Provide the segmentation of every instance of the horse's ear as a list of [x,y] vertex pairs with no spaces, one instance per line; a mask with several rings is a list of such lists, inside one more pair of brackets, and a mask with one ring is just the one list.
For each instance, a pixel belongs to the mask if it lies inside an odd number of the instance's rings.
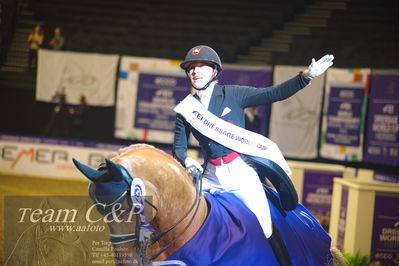
[[74,158],[72,158],[72,160],[75,165],[86,177],[92,181],[96,181],[101,178],[100,177],[104,175],[105,171],[101,171],[93,169],[90,167],[82,163]]
[[121,165],[114,162],[107,158],[105,159],[108,171],[109,174],[116,180],[125,180],[127,181],[132,179],[132,178],[127,170]]

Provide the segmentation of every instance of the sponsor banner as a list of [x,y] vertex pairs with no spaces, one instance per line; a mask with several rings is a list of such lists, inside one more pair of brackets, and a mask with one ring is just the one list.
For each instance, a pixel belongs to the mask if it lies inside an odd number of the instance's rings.
[[359,131],[360,128],[362,100],[364,96],[364,91],[362,87],[336,86],[330,86],[330,92],[329,105],[327,113],[327,129],[325,137],[325,142],[328,144],[339,144],[354,147],[358,147],[360,142]]
[[79,104],[79,96],[84,95],[89,105],[96,106],[113,106],[114,102],[115,80],[119,55],[113,55],[77,52],[48,50],[40,49],[38,53],[38,67],[36,87],[36,100],[47,102],[58,102],[62,99],[62,95],[65,95],[65,99],[68,104]]
[[[115,137],[122,139],[130,139],[140,141],[145,141],[172,144],[174,139],[175,115],[173,108],[189,94],[191,93],[190,85],[185,73],[179,66],[180,61],[163,59],[134,57],[124,56],[121,59],[117,99],[116,116]],[[235,84],[262,87],[271,85],[271,74],[270,67],[252,67],[246,66],[224,65],[224,69],[219,79],[221,84]],[[260,106],[257,111],[263,123],[261,125],[261,134],[267,133],[267,124],[265,120],[268,116],[266,106]],[[192,138],[190,144],[195,145],[198,143]]]
[[[269,66],[248,66],[240,65],[224,64],[223,67],[224,69],[219,79],[219,84],[224,85],[234,85],[249,86],[261,88],[267,87],[272,85],[272,68]],[[257,106],[256,110],[256,114],[259,118],[260,122],[260,128],[257,133],[267,137],[269,130],[269,123],[270,105],[265,105]]]
[[395,174],[390,174],[379,172],[375,172],[374,175],[373,179],[376,181],[392,183],[399,183],[399,174],[393,175]]
[[398,259],[399,249],[399,208],[397,207],[399,204],[399,196],[396,194],[377,193],[375,198],[374,213],[372,236],[371,251],[372,261],[379,265],[395,265]]
[[122,139],[130,139],[140,141],[149,141],[163,143],[172,143],[174,136],[174,126],[175,114],[173,111],[174,106],[182,100],[186,95],[190,93],[190,87],[185,74],[179,67],[179,61],[163,59],[122,56],[121,58],[116,109],[116,114],[115,137]]
[[320,155],[325,158],[348,161],[361,161],[362,157],[364,130],[370,73],[370,69],[340,69],[332,68],[327,72],[325,98],[322,123],[321,142]]
[[317,218],[324,228],[328,231],[330,219],[331,203],[333,191],[333,183],[335,177],[342,177],[342,173],[337,172],[335,173],[327,172],[305,171],[304,176],[302,196],[302,204]]
[[[297,158],[308,159],[316,158],[318,151],[318,142],[319,126],[324,80],[325,74],[312,80],[309,85],[294,95],[284,101],[273,103],[272,106],[270,121],[270,133],[269,138],[278,143],[282,152],[285,156]],[[306,68],[306,66],[276,66],[274,69],[274,84],[279,84],[293,77]]]
[[371,80],[369,106],[368,107],[368,116],[367,131],[364,154],[364,161],[372,163],[396,166],[399,166],[399,70],[384,71],[373,71]]
[[[43,177],[60,178],[74,178],[84,180],[88,180],[76,169],[71,158],[75,158],[83,163],[95,168],[107,158],[111,158],[115,156],[118,150],[130,145],[126,143],[112,143],[63,139],[47,138],[4,134],[0,134],[0,172],[15,175],[39,176]],[[188,149],[189,156],[199,161],[203,161],[203,157],[198,149]],[[173,146],[157,144],[156,147],[171,155]]]
[[175,114],[173,111],[173,107],[183,98],[187,95],[187,78],[181,77],[176,77],[164,76],[157,74],[153,74],[141,73],[139,76],[138,87],[140,88],[137,92],[136,114],[133,120],[134,126],[135,128],[144,130],[173,131],[175,126]]
[[72,157],[95,168],[106,158],[110,158],[116,155],[117,147],[122,149],[122,146],[103,144],[96,144],[88,142],[78,142],[73,143],[68,141],[58,141],[53,139],[49,139],[30,137],[24,137],[5,135],[0,135],[0,172],[15,175],[26,175],[59,178],[73,178],[87,180],[76,168],[72,162]]

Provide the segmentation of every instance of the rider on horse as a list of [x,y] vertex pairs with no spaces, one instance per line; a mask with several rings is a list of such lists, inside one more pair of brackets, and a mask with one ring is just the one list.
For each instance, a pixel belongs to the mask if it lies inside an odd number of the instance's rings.
[[[254,156],[246,155],[244,151],[239,151],[226,143],[218,143],[201,129],[197,128],[186,119],[184,112],[177,112],[173,156],[194,176],[202,174],[203,189],[228,191],[236,196],[256,215],[265,235],[269,240],[273,240],[273,226],[265,193],[259,177],[265,175],[269,179],[280,194],[282,199],[281,203],[285,209],[295,209],[298,199],[294,188],[286,172],[277,164],[270,160]],[[184,61],[179,65],[185,72],[192,86],[197,92],[193,95],[208,111],[222,120],[241,128],[245,128],[244,111],[246,107],[268,104],[286,99],[308,85],[312,79],[324,73],[332,64],[333,55],[326,55],[317,62],[313,59],[311,64],[308,68],[291,79],[278,85],[262,88],[256,88],[247,86],[229,85],[218,85],[218,78],[222,70],[222,63],[217,53],[209,46],[200,45],[189,50]],[[204,154],[205,161],[203,165],[187,156],[188,140],[191,132],[197,140]]]

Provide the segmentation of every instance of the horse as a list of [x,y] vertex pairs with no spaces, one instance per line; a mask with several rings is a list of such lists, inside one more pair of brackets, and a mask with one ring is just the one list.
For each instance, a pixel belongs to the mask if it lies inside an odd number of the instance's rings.
[[[274,189],[265,186],[273,223],[273,237],[277,237],[281,245],[276,248],[264,235],[255,215],[237,198],[233,194],[222,191],[202,191],[200,185],[195,185],[191,177],[173,157],[165,152],[148,144],[135,144],[118,150],[117,155],[101,164],[98,169],[94,169],[73,158],[74,165],[91,181],[89,188],[89,194],[101,214],[118,218],[123,217],[125,222],[121,223],[119,219],[109,219],[110,240],[114,247],[116,265],[137,265],[137,263],[159,265],[332,265],[334,261],[330,245],[332,240],[312,214],[300,204],[293,210],[287,211],[282,208],[278,194]],[[130,261],[125,258],[135,258]]]

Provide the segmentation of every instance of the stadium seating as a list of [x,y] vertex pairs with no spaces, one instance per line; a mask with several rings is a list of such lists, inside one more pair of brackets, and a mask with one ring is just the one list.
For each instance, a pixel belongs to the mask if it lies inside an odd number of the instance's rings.
[[272,56],[272,64],[303,64],[303,58],[310,58],[328,53],[334,54],[336,58],[333,66],[340,67],[361,67],[384,68],[399,68],[399,53],[396,51],[399,46],[399,9],[392,0],[371,1],[350,0],[347,9],[334,11],[326,28],[313,28],[310,36],[295,36],[291,44],[289,53],[274,53]]
[[[285,22],[292,21],[298,13],[314,2],[325,0],[254,0],[244,1],[238,0],[222,1],[204,0],[200,2],[185,0],[150,0],[142,1],[120,0],[37,0],[29,2],[36,21],[42,21],[47,44],[55,26],[60,26],[66,39],[66,50],[174,59],[182,59],[188,49],[198,44],[208,44],[216,49],[224,63],[236,63],[238,55],[248,53],[250,49],[272,35],[273,31],[282,28]],[[347,9],[333,11],[326,27],[312,28],[310,35],[305,36],[295,35],[288,52],[273,52],[271,64],[303,65],[304,61],[328,53],[332,53],[336,56],[335,67],[399,68],[399,54],[396,50],[399,46],[398,17],[399,12],[394,0],[347,0]],[[8,119],[7,115],[0,116],[3,132],[41,135],[53,108],[51,104],[35,102],[35,75],[31,72],[18,72],[0,71],[0,85],[2,92],[0,111],[4,114],[13,113],[13,120]],[[91,131],[96,132],[92,137],[96,139],[113,139],[114,109],[93,108]],[[40,119],[27,119],[27,113]],[[102,117],[101,123],[95,123],[97,117]],[[26,42],[25,36],[22,41],[24,46]]]
[[284,21],[293,18],[296,10],[303,9],[307,1],[295,0],[286,0],[277,2],[254,0],[246,2],[238,1],[220,2],[207,0],[200,3],[189,1],[175,0],[166,2],[153,0],[144,2],[100,0],[96,1],[60,0],[56,1],[46,0],[36,0],[34,6],[34,11],[37,17],[45,22],[45,28],[49,31],[56,26],[60,26],[66,38],[67,50],[87,51],[107,53],[115,53],[138,56],[145,56],[180,59],[190,47],[199,44],[209,44],[219,51],[224,62],[235,63],[238,55],[247,53],[250,45],[258,45],[263,37],[270,36],[273,28],[281,27]]

